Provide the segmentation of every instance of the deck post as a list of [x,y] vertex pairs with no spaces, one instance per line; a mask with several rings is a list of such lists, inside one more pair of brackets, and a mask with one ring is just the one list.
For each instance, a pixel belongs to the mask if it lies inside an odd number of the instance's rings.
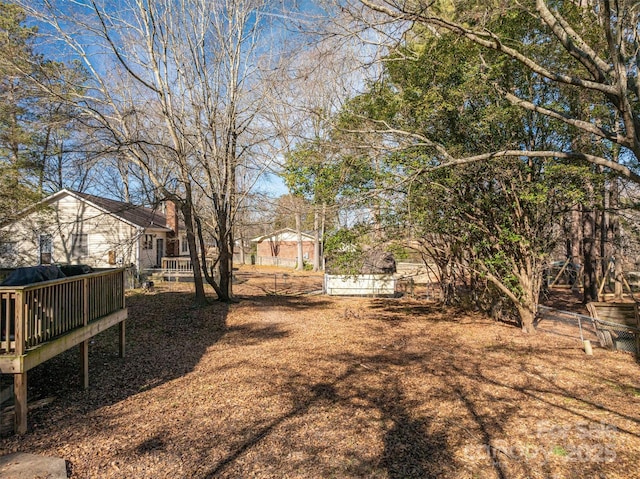
[[120,358],[124,358],[126,353],[125,349],[125,336],[126,330],[125,326],[125,322],[124,320],[119,323],[119,356]]
[[86,326],[89,321],[90,306],[89,301],[89,282],[87,278],[83,278],[83,325]]
[[26,306],[24,303],[24,292],[21,290],[16,290],[15,301],[15,353],[18,357],[24,354],[25,342],[27,335],[25,320],[25,312]]
[[[124,358],[126,353],[125,342],[125,333],[126,335],[125,320],[119,323],[119,357]],[[125,285],[126,281],[125,274],[126,272],[123,268],[120,278],[121,278],[122,304],[122,309],[126,309],[126,304]]]
[[[14,431],[18,434],[25,434],[27,430],[28,399],[27,394],[27,373],[21,367],[19,372],[13,375],[14,383]],[[25,341],[27,334],[25,320],[25,312],[26,306],[24,303],[24,292],[20,290],[16,291],[15,308],[15,352],[16,356],[20,356],[24,355]]]
[[14,429],[17,434],[25,434],[27,431],[27,415],[28,411],[27,392],[27,372],[14,374],[14,397],[15,401],[14,410]]
[[[86,391],[89,387],[89,359],[88,355],[89,351],[89,340],[85,340],[79,344],[81,364],[81,375],[83,387]],[[87,327],[89,320],[90,309],[89,294],[89,282],[87,278],[83,278],[83,325]]]
[[82,372],[82,384],[84,389],[87,390],[89,387],[89,361],[88,357],[89,345],[89,340],[85,340],[79,344]]

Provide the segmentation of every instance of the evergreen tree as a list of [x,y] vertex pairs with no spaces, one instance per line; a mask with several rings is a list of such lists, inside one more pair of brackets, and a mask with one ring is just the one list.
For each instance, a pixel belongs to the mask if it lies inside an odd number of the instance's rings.
[[[452,157],[468,157],[501,148],[543,151],[561,149],[572,141],[573,133],[569,125],[550,117],[537,115],[513,105],[501,96],[502,84],[516,84],[520,91],[535,91],[539,98],[551,101],[563,93],[556,86],[536,83],[521,65],[484,63],[480,59],[492,54],[447,33],[439,35],[416,31],[411,41],[394,51],[385,61],[385,75],[369,92],[354,99],[342,113],[341,128],[354,132],[352,141],[361,142],[360,135],[379,134],[371,150],[385,162],[376,181],[395,201],[388,201],[389,212],[382,216],[388,239],[407,233],[406,238],[421,244],[439,266],[445,297],[450,300],[457,286],[470,285],[475,299],[491,307],[503,296],[511,306],[506,308],[525,331],[532,332],[545,265],[558,237],[555,226],[563,214],[581,198],[582,184],[589,179],[588,169],[546,155],[468,163],[445,167]],[[495,27],[517,39],[531,35],[528,17],[515,13],[497,18]],[[486,302],[479,293],[490,290],[492,296]]]
[[82,83],[82,71],[77,68],[69,68],[62,64],[49,61],[41,54],[36,53],[34,44],[36,28],[25,26],[25,14],[18,6],[7,3],[0,3],[0,192],[0,222],[9,219],[17,212],[42,197],[51,159],[58,161],[65,153],[62,141],[70,136],[69,127],[75,114],[67,105],[67,93]]

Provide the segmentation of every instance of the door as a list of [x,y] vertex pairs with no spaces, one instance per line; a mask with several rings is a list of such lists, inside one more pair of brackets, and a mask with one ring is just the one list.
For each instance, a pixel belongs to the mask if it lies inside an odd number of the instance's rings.
[[162,267],[162,259],[164,255],[164,239],[160,238],[156,240],[156,255],[157,253],[156,263],[157,267]]

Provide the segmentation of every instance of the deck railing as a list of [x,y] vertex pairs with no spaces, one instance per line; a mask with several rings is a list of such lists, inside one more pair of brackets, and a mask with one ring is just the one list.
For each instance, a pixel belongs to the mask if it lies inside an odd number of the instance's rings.
[[0,354],[20,355],[33,348],[117,311],[125,308],[124,291],[124,269],[77,276],[22,286],[0,286]]
[[[163,257],[161,263],[161,269],[167,271],[179,273],[190,273],[193,271],[192,264],[190,257]],[[209,270],[216,260],[212,258],[207,258],[207,267]]]

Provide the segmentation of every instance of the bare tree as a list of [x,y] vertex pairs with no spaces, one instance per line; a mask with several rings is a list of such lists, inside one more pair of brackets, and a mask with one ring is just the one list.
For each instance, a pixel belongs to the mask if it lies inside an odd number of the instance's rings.
[[[279,72],[283,72],[265,93],[274,99],[269,103],[272,107],[267,118],[278,135],[283,161],[274,165],[278,173],[283,174],[291,195],[303,196],[312,204],[314,245],[313,271],[322,269],[322,243],[327,221],[327,214],[334,206],[327,196],[320,193],[321,187],[311,178],[301,178],[291,170],[292,155],[302,158],[297,153],[313,145],[314,155],[304,155],[309,170],[331,161],[332,152],[331,143],[332,122],[345,103],[364,83],[358,42],[331,34],[331,26],[325,26],[321,35],[316,25],[316,35],[306,35],[301,38],[309,41],[303,44],[291,55],[282,59]],[[299,239],[299,256],[298,267],[302,268],[301,230],[297,227]],[[301,182],[307,183],[308,188],[301,187]],[[340,178],[335,177],[335,183],[339,182]]]
[[[250,93],[264,72],[258,66],[268,66],[274,53],[262,34],[270,23],[262,0],[224,0],[214,3],[203,0],[126,0],[114,8],[109,2],[96,0],[71,6],[65,2],[20,0],[27,13],[43,25],[42,35],[71,58],[81,61],[89,76],[89,87],[72,101],[87,116],[106,153],[126,159],[147,175],[157,191],[157,196],[174,201],[183,215],[194,273],[197,301],[205,301],[203,275],[222,301],[230,301],[234,222],[239,202],[236,181],[239,169],[247,167],[251,154],[264,138],[263,131],[254,127],[265,100]],[[217,273],[206,267],[208,245],[215,242],[219,253],[215,261]]]

